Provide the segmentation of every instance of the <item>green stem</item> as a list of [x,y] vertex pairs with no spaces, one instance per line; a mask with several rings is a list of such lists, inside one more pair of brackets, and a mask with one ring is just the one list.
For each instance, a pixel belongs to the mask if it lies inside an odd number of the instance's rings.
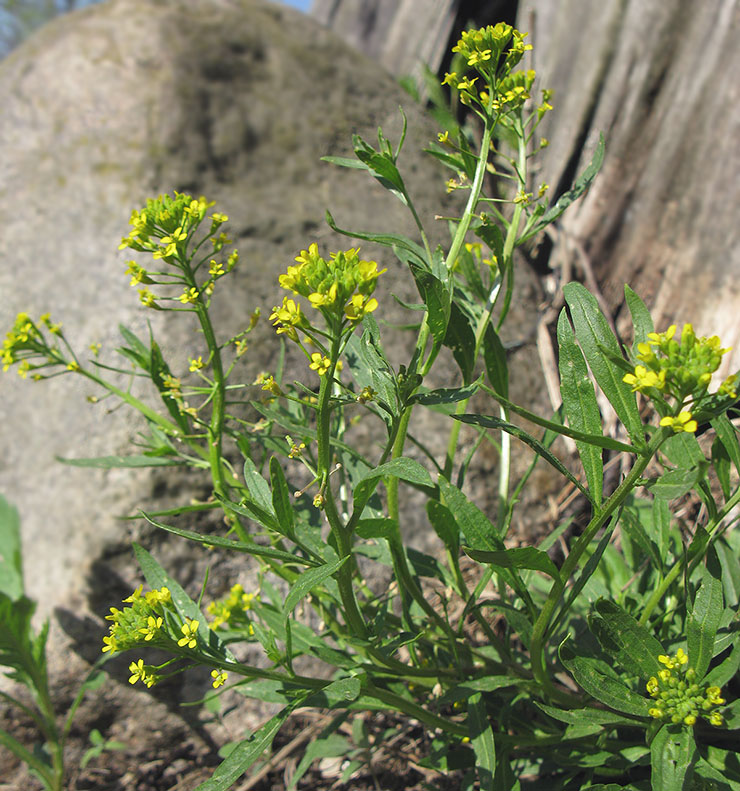
[[554,583],[547,599],[534,625],[530,643],[530,654],[533,674],[543,689],[554,698],[558,698],[561,693],[554,687],[545,663],[545,648],[549,630],[555,610],[561,600],[566,584],[578,566],[580,559],[599,530],[633,490],[637,482],[663,441],[670,435],[670,429],[661,429],[655,435],[642,455],[638,457],[629,473],[618,487],[593,517],[569,553],[560,571],[560,583]]
[[344,525],[336,507],[329,480],[332,459],[331,440],[331,408],[330,403],[333,380],[339,353],[341,339],[336,332],[332,340],[330,354],[331,368],[321,377],[317,408],[317,473],[320,483],[320,492],[324,499],[324,512],[328,521],[340,558],[350,558],[337,572],[336,577],[347,623],[357,637],[363,638],[367,637],[367,628],[358,606],[353,585],[354,563],[351,531]]
[[[683,573],[688,557],[684,554],[670,569],[657,588],[646,602],[639,620],[640,625],[646,625],[655,608],[678,577]],[[709,534],[713,533],[719,525],[729,513],[740,501],[740,486],[712,521],[708,523],[706,530]]]
[[222,459],[222,442],[225,411],[225,382],[222,362],[214,331],[206,305],[198,300],[195,305],[195,309],[210,355],[210,360],[214,381],[211,404],[211,417],[208,429],[208,457],[215,492],[221,496],[226,497],[228,488],[225,480]]
[[466,726],[453,722],[433,714],[417,704],[391,692],[375,686],[369,682],[364,682],[364,691],[368,696],[373,697],[390,706],[427,725],[433,730],[439,728],[449,733],[460,736],[468,736],[468,730]]

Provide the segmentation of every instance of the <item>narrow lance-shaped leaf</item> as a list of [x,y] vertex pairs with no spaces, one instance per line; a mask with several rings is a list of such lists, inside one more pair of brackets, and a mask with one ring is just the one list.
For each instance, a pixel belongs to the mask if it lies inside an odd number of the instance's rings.
[[631,316],[634,332],[634,345],[636,349],[637,343],[646,342],[648,334],[654,331],[654,326],[651,314],[642,300],[628,285],[625,285],[625,300],[628,306]]
[[513,568],[535,570],[545,573],[553,579],[558,587],[562,587],[560,576],[558,569],[546,553],[533,547],[518,547],[495,551],[478,550],[463,546],[463,551],[471,558],[482,563],[487,563],[502,568]]
[[215,653],[230,660],[236,661],[229,650],[214,631],[208,627],[206,620],[195,603],[178,583],[172,578],[167,573],[149,552],[141,546],[134,542],[133,547],[136,558],[147,582],[152,589],[167,587],[170,592],[172,602],[181,617],[198,623],[198,635],[203,644]]
[[601,599],[594,606],[595,613],[600,617],[591,619],[590,624],[605,651],[617,661],[626,671],[636,671],[646,679],[658,673],[661,668],[657,657],[663,653],[662,645],[645,627],[640,625],[632,616],[616,604],[608,600]]
[[347,561],[348,557],[343,557],[336,561],[319,567],[307,570],[301,574],[291,588],[286,597],[284,605],[284,615],[287,620],[292,611],[305,596],[329,577],[336,573],[341,566]]
[[496,755],[493,731],[487,715],[486,708],[481,693],[477,692],[468,699],[468,727],[471,741],[476,759],[476,769],[481,791],[494,791],[494,778],[496,766]]
[[633,446],[602,435],[588,435],[565,426],[561,423],[546,419],[519,406],[510,401],[500,393],[483,385],[481,387],[492,395],[494,399],[512,413],[520,416],[531,422],[557,434],[569,437],[575,440],[580,440],[605,448],[622,452],[637,453],[638,449]]
[[517,240],[517,246],[537,234],[541,230],[558,218],[567,208],[586,191],[597,175],[602,165],[605,151],[605,142],[603,134],[600,134],[598,143],[593,156],[591,162],[575,182],[570,190],[566,192],[557,200],[556,204],[546,211],[538,221],[521,236]]
[[10,600],[15,600],[23,596],[24,588],[20,536],[20,521],[18,511],[0,494],[0,592],[6,595]]
[[[560,314],[557,327],[561,397],[569,424],[573,429],[589,434],[602,435],[601,417],[594,390],[583,355],[576,342],[564,308]],[[603,484],[603,465],[600,447],[577,440],[576,445],[584,470],[594,505],[598,508],[602,502]]]
[[648,717],[649,699],[638,695],[621,682],[601,672],[594,661],[585,657],[577,656],[569,644],[563,643],[559,651],[560,658],[566,668],[580,686],[590,695],[608,707],[625,714],[641,717]]
[[662,726],[653,739],[651,745],[651,785],[652,791],[686,791],[694,786],[688,784],[694,771],[693,766],[698,757],[697,750],[693,735],[693,729],[672,727],[666,724]]
[[465,414],[467,415],[453,415],[453,418],[464,422],[489,428],[500,429],[510,434],[526,444],[572,483],[591,501],[591,494],[552,452],[548,449],[538,440],[518,426],[501,419],[485,415]]
[[686,631],[689,661],[700,679],[706,674],[713,655],[714,643],[724,606],[722,579],[722,572],[716,552],[711,548],[707,556],[707,563],[702,576],[702,582],[696,594],[691,608]]
[[270,472],[272,487],[272,504],[278,522],[284,534],[291,539],[295,536],[294,513],[289,488],[283,471],[278,459],[274,455],[270,460]]
[[493,325],[489,323],[483,336],[483,353],[486,371],[490,383],[494,390],[503,396],[508,398],[508,364],[506,350],[500,338]]
[[236,747],[215,771],[211,778],[198,786],[194,791],[227,791],[270,747],[275,736],[285,721],[295,708],[301,703],[299,699],[277,714],[247,739],[239,743]]
[[[398,234],[351,231],[339,228],[330,212],[327,211],[325,215],[327,225],[337,233],[353,238],[368,241],[392,248],[396,247],[403,250],[422,267],[429,267],[429,263],[424,249],[410,238]],[[331,158],[324,158],[330,161],[335,161]]]
[[612,362],[602,349],[614,356],[620,357],[619,345],[599,307],[596,298],[592,295],[579,283],[569,283],[562,289],[570,311],[577,339],[597,383],[612,405],[634,443],[639,447],[645,446],[644,430],[637,406],[635,395],[623,380],[622,370]]
[[[142,516],[153,525],[168,532],[198,543],[206,547],[214,547],[239,552],[257,557],[267,557],[288,563],[312,566],[319,565],[316,561],[301,557],[272,547],[259,545],[255,543],[245,543],[215,535],[202,534],[162,523],[154,519],[151,515],[141,512]],[[238,508],[232,504],[232,511]]]

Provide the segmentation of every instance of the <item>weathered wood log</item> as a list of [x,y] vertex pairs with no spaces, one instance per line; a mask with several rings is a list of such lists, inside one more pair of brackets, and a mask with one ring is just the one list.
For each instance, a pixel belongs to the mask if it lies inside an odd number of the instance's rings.
[[330,28],[355,47],[376,60],[396,76],[418,75],[424,63],[437,72],[445,56],[459,10],[460,0],[341,0],[315,0],[310,12],[318,21]]
[[554,187],[584,168],[602,130],[608,145],[602,172],[585,198],[563,217],[561,243],[576,242],[564,255],[578,256],[578,246],[588,258],[610,308],[619,313],[625,281],[647,300],[659,325],[690,320],[701,334],[719,334],[724,344],[736,347],[723,366],[730,371],[740,366],[740,322],[736,319],[740,300],[740,235],[737,212],[740,195],[740,110],[737,80],[729,78],[740,70],[740,5],[734,0],[698,4],[677,0],[607,0],[598,4],[580,0],[530,0],[519,5],[519,27],[532,30],[535,64],[544,85],[553,88],[556,111],[547,115],[541,131],[551,141],[540,176]]
[[[723,372],[740,367],[740,323],[735,316],[740,302],[740,227],[736,214],[740,191],[740,107],[736,75],[740,70],[740,5],[737,0],[711,0],[702,4],[676,0],[525,0],[520,3],[499,3],[502,18],[517,6],[517,27],[529,32],[535,47],[531,64],[538,71],[541,85],[554,89],[555,112],[547,115],[540,132],[551,141],[536,179],[551,184],[553,200],[588,163],[601,131],[606,137],[607,151],[602,172],[587,196],[563,217],[556,246],[549,250],[549,265],[561,261],[590,266],[620,327],[626,324],[622,315],[623,283],[629,283],[651,306],[658,326],[690,320],[700,334],[719,334],[725,344],[736,348],[724,361]],[[387,42],[402,40],[404,32],[412,49],[424,36],[422,25],[427,24],[435,42],[448,29],[454,38],[471,15],[474,24],[488,24],[492,4],[459,3],[453,25],[445,18],[417,14],[411,25],[399,12],[403,5],[377,0],[315,0],[316,11],[331,7],[332,16],[323,19],[398,75],[404,72],[394,54],[376,44],[371,30],[363,32],[362,23],[378,13],[389,27],[382,32]],[[428,57],[433,69],[440,64]]]

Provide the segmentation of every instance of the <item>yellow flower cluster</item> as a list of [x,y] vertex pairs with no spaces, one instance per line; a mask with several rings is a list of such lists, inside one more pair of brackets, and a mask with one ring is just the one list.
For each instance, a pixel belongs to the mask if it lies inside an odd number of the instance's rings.
[[[106,619],[112,622],[109,628],[109,632],[103,639],[102,653],[124,651],[140,645],[149,645],[176,653],[181,653],[183,649],[194,649],[197,645],[199,624],[197,620],[183,620],[177,612],[172,602],[171,594],[167,587],[143,592],[143,586],[139,586],[123,603],[129,605],[121,609],[112,606]],[[139,660],[128,666],[131,674],[129,681],[133,684],[140,680],[149,687],[157,682],[158,678],[151,667]]]
[[[378,307],[378,302],[372,296],[378,276],[387,270],[378,270],[377,262],[359,259],[359,249],[351,249],[330,254],[329,261],[319,256],[317,244],[311,244],[308,250],[303,250],[296,259],[298,266],[289,266],[287,272],[279,277],[280,286],[308,299],[313,308],[321,310],[328,319],[347,320],[354,324]],[[282,308],[275,307],[270,319],[279,330],[293,339],[297,338],[296,327],[305,326],[299,307],[293,300],[284,298]]]
[[245,592],[243,586],[235,583],[231,588],[229,594],[224,598],[211,602],[207,608],[208,613],[214,616],[210,624],[211,630],[224,626],[232,628],[246,627],[249,634],[253,634],[254,630],[245,614],[251,610],[258,599],[258,594]]
[[[201,197],[196,199],[187,194],[175,192],[173,196],[161,195],[157,198],[148,200],[145,207],[133,211],[130,219],[131,231],[121,242],[119,249],[130,248],[137,251],[150,253],[155,260],[162,260],[173,268],[163,272],[150,272],[134,260],[127,261],[127,272],[131,277],[130,286],[144,286],[139,292],[141,304],[152,309],[163,309],[157,300],[168,299],[152,292],[148,287],[153,284],[162,285],[182,284],[183,292],[177,299],[185,306],[197,305],[204,297],[211,297],[216,281],[234,268],[238,260],[238,254],[235,250],[225,261],[210,260],[207,280],[196,284],[195,275],[203,261],[190,267],[192,254],[188,254],[188,247],[193,239],[196,231],[205,218],[208,210],[214,204]],[[211,224],[206,239],[210,238],[216,254],[230,241],[224,233],[217,233],[220,226],[229,220],[225,214],[216,212],[210,216]],[[193,250],[199,249],[202,242],[193,243]]]
[[[663,333],[650,332],[646,342],[637,343],[636,363],[633,372],[625,374],[622,381],[630,385],[633,392],[643,392],[654,398],[665,395],[675,399],[675,414],[663,416],[660,426],[670,426],[674,432],[695,432],[698,426],[690,411],[683,408],[689,398],[695,405],[706,396],[713,374],[719,367],[722,356],[730,350],[722,348],[718,336],[697,337],[691,324],[686,323],[683,328],[680,339],[676,338],[676,325],[672,325]],[[733,374],[721,384],[719,390],[720,394],[736,398],[735,386],[738,378]]]
[[[7,371],[13,365],[18,363],[18,374],[25,379],[30,371],[52,365],[62,365],[71,371],[80,371],[78,362],[64,359],[55,340],[50,342],[45,336],[43,330],[54,336],[62,336],[61,324],[52,323],[49,313],[44,313],[35,323],[25,311],[17,315],[12,329],[7,332],[3,342],[1,355],[3,371]],[[31,365],[31,359],[41,360],[39,364]],[[44,378],[39,374],[34,374],[33,379]]]
[[646,684],[647,693],[656,701],[649,710],[650,716],[676,724],[681,723],[688,726],[693,726],[700,715],[712,725],[719,726],[723,724],[723,717],[717,709],[725,703],[718,686],[702,686],[696,682],[696,673],[688,664],[688,657],[683,649],[679,649],[674,656],[660,655],[657,660],[664,666],[656,676],[651,677]]

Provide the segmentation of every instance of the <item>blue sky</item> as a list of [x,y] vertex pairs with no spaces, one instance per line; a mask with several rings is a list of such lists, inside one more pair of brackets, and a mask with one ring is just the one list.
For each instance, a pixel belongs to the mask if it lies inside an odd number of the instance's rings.
[[278,0],[286,4],[295,7],[304,12],[308,12],[312,3],[312,0]]

